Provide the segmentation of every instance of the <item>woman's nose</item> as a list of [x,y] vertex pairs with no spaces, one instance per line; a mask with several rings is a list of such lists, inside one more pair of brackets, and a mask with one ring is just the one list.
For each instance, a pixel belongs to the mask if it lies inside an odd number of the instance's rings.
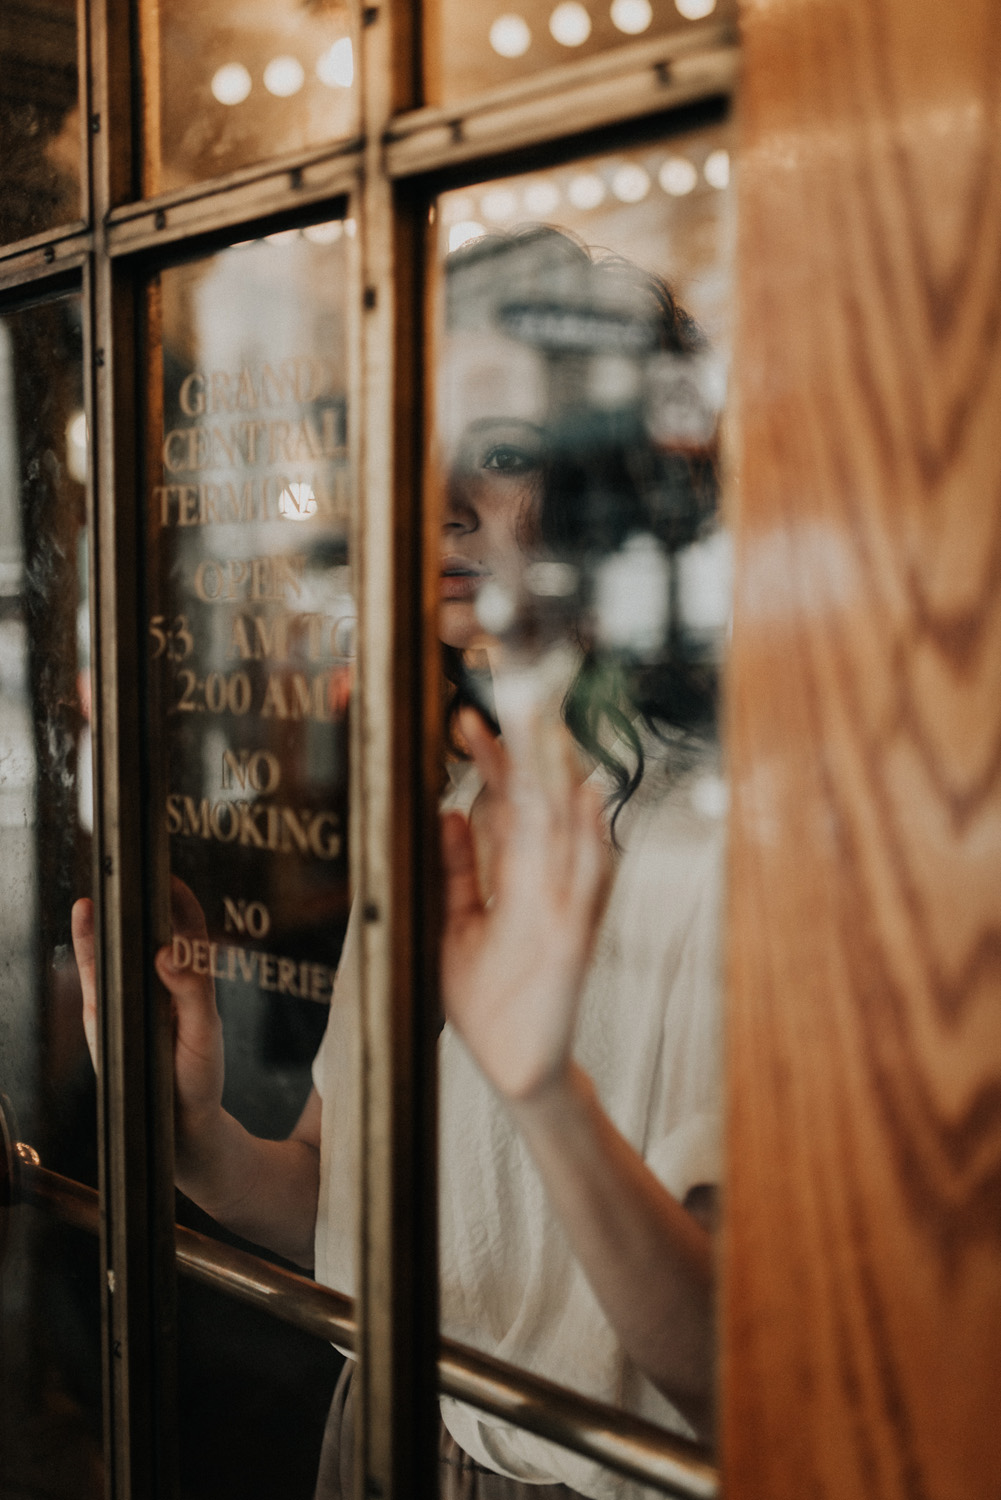
[[454,465],[449,469],[445,490],[442,524],[443,531],[453,534],[467,534],[478,529],[480,523],[471,476],[464,473],[458,465]]

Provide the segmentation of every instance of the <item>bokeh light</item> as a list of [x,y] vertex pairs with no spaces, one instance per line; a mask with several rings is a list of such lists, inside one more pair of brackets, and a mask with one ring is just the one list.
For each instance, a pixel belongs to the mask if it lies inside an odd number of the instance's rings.
[[685,196],[693,190],[698,180],[698,171],[688,159],[678,156],[668,157],[661,167],[658,176],[659,183],[665,193],[676,197]]
[[636,203],[642,201],[647,195],[651,186],[649,174],[640,165],[633,163],[627,163],[617,169],[612,178],[611,187],[616,198],[625,203]]
[[86,417],[83,410],[79,410],[72,414],[67,423],[66,434],[66,448],[67,468],[72,478],[82,484],[87,480],[88,431]]
[[650,0],[613,0],[610,12],[612,21],[618,30],[628,35],[637,35],[646,30],[652,22],[653,12]]
[[477,210],[475,198],[466,193],[456,193],[447,195],[444,201],[443,212],[443,219],[446,224],[453,224],[475,217]]
[[582,45],[590,36],[592,25],[590,16],[584,5],[577,0],[564,0],[552,12],[549,22],[549,30],[554,39],[560,44],[567,47],[576,47]]
[[597,173],[589,172],[576,174],[571,180],[567,189],[567,196],[571,204],[577,209],[587,211],[597,208],[606,198],[606,188],[602,179]]
[[251,92],[252,80],[249,71],[241,63],[229,63],[219,68],[213,75],[210,85],[211,92],[218,102],[228,106],[232,106],[243,102]]
[[714,188],[722,190],[728,187],[730,179],[730,159],[728,151],[722,148],[712,151],[704,163],[703,174],[707,183]]
[[489,38],[492,49],[501,56],[507,58],[516,58],[525,54],[531,45],[531,32],[524,18],[517,14],[509,13],[497,18],[490,27]]
[[676,9],[685,19],[692,20],[704,19],[716,9],[716,0],[675,0]]
[[288,484],[283,490],[279,498],[279,512],[283,518],[291,520],[305,520],[316,514],[318,506],[312,486],[307,483],[295,481]]
[[486,230],[482,223],[472,220],[466,220],[455,224],[450,228],[448,236],[448,248],[450,253],[486,235]]
[[354,74],[353,51],[352,43],[350,37],[343,37],[336,41],[321,55],[316,64],[316,73],[321,82],[329,87],[350,88],[353,82]]
[[263,79],[265,87],[272,95],[281,98],[290,97],[302,88],[305,78],[305,72],[301,63],[295,57],[285,55],[270,59],[264,70]]
[[493,223],[506,223],[517,215],[518,201],[517,196],[512,190],[505,188],[495,188],[484,193],[480,205],[480,212],[484,218]]
[[541,179],[529,183],[524,190],[524,205],[528,214],[533,217],[544,218],[555,211],[560,202],[560,192],[555,183],[545,179]]

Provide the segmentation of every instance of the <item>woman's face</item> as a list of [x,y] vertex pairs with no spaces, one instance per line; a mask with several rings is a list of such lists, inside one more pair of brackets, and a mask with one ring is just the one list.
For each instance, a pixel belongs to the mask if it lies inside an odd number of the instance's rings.
[[543,437],[539,425],[521,416],[508,416],[480,411],[471,415],[451,445],[443,503],[440,560],[440,636],[443,643],[463,650],[489,643],[489,636],[477,614],[477,601],[488,584],[500,591],[515,605],[522,592],[524,569],[535,553],[538,513],[541,497]]

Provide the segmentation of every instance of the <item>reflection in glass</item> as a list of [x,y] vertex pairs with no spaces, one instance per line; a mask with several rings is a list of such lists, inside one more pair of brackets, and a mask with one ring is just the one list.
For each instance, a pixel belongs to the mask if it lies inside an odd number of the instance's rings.
[[[451,692],[445,869],[450,885],[441,957],[446,1024],[440,1045],[441,1295],[444,1333],[689,1435],[710,1433],[714,1381],[711,1232],[720,1172],[720,904],[726,801],[717,730],[718,680],[729,620],[729,551],[719,506],[719,427],[726,382],[727,192],[719,164],[730,143],[725,128],[469,191],[440,201],[442,247],[436,424],[442,530],[440,629]],[[557,1447],[446,1400],[441,1407],[450,1441],[488,1469],[537,1482],[560,1482],[596,1499],[635,1494],[636,1487]],[[524,223],[526,206],[545,201],[548,224]]]
[[560,65],[572,59],[592,56],[634,40],[684,34],[694,21],[735,19],[736,0],[611,0],[528,0],[481,0],[471,5],[458,0],[435,0],[428,8],[427,103],[448,103]]
[[194,0],[175,0],[169,5],[149,5],[145,17],[147,70],[157,76],[147,105],[146,192],[167,191],[298,150],[345,138],[356,128],[355,58],[349,7],[341,0],[232,0],[222,6],[208,7]]
[[82,139],[79,98],[77,12],[76,0],[4,0],[0,15],[0,241],[7,244],[79,219],[82,215],[81,184]]
[[[355,614],[348,536],[346,270],[351,224],[337,221],[248,243],[162,272],[149,290],[150,331],[161,356],[149,413],[148,673],[154,711],[147,756],[160,770],[157,816],[172,872],[195,898],[176,908],[172,957],[178,971],[214,985],[226,1045],[224,1109],[257,1137],[280,1140],[293,1129],[310,1089],[310,1065],[323,1032],[348,911],[348,705],[353,671]],[[199,1288],[181,1287],[182,1479],[191,1497],[311,1495],[324,1418],[341,1359],[330,1348]],[[179,1217],[218,1236],[222,1228],[182,1198]],[[240,1221],[247,1238],[270,1240]]]
[[[96,1103],[93,1076],[82,1029],[80,988],[70,950],[70,910],[74,897],[90,889],[92,831],[89,646],[85,496],[87,432],[83,406],[79,299],[73,296],[7,314],[0,321],[0,947],[0,1092],[8,1097],[22,1137],[33,1145],[47,1168],[96,1185]],[[0,1493],[95,1498],[103,1494],[98,1257],[96,1242],[33,1209],[21,1208],[12,1213],[12,1233],[0,1271]]]

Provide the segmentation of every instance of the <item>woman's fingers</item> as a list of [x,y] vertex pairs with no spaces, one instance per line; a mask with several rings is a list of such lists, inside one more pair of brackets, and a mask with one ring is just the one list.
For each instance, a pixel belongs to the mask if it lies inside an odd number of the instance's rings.
[[[219,1022],[213,979],[209,973],[199,971],[191,960],[183,965],[177,964],[178,945],[173,942],[159,949],[155,956],[155,964],[158,975],[174,1001],[179,1040],[197,1052],[202,1052],[215,1043]],[[173,875],[171,879],[171,918],[174,937],[188,940],[184,946],[190,955],[196,942],[208,943],[208,934],[204,914],[196,897],[180,879]]]
[[189,964],[183,967],[175,963],[176,948],[172,943],[158,950],[154,960],[157,973],[170,994],[178,1003],[187,1007],[198,1006],[215,1013],[214,986],[211,976],[206,973],[198,972]]
[[[155,954],[155,970],[171,997],[175,1032],[175,1128],[180,1151],[193,1130],[197,1134],[199,1121],[215,1115],[220,1107],[224,1080],[224,1064],[222,1026],[216,1004],[214,982],[210,973],[202,971],[202,962],[207,969],[207,958],[196,959],[195,954],[210,955],[204,915],[196,898],[182,882],[174,878],[171,884],[171,909],[175,940]],[[183,954],[183,965],[174,961]],[[182,946],[176,939],[186,940]]]
[[84,1031],[93,1066],[97,1068],[97,992],[93,902],[88,898],[82,898],[73,905],[71,916],[71,935],[82,988]]
[[[171,997],[175,1026],[177,1100],[182,1113],[177,1117],[181,1128],[185,1110],[198,1116],[218,1107],[222,1092],[223,1074],[221,1023],[215,1002],[214,985],[210,974],[197,972],[192,965],[181,967],[174,963],[175,944],[161,947],[154,960],[157,973]],[[88,1048],[96,1068],[97,1046],[97,990],[94,911],[92,901],[82,898],[73,906],[71,929],[83,996],[83,1021]],[[195,940],[208,940],[204,915],[193,893],[180,880],[172,879],[171,908],[174,936],[188,939],[187,949],[190,954]]]
[[447,919],[460,919],[482,909],[473,839],[467,820],[461,813],[453,811],[444,815],[441,824],[441,832],[445,914]]
[[504,745],[489,729],[481,714],[472,707],[463,707],[458,716],[460,730],[484,782],[493,794],[502,795],[507,791],[510,765],[508,753]]
[[171,924],[175,935],[204,940],[208,937],[204,913],[195,895],[179,877],[172,875],[170,894]]

